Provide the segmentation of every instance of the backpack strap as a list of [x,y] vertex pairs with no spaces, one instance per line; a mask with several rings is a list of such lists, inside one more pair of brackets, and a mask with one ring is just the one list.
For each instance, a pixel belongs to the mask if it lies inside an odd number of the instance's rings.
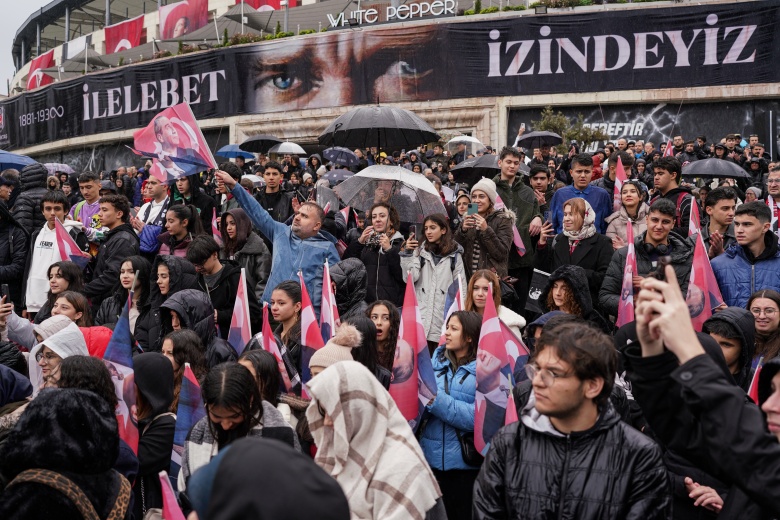
[[79,218],[80,213],[86,201],[84,200],[83,200],[78,203],[77,204],[74,210],[73,214],[74,220],[78,220]]
[[21,483],[36,483],[48,486],[60,492],[68,498],[76,507],[84,520],[100,520],[96,512],[94,507],[86,495],[73,481],[61,474],[50,470],[42,469],[28,469],[19,474],[9,483],[8,487]]

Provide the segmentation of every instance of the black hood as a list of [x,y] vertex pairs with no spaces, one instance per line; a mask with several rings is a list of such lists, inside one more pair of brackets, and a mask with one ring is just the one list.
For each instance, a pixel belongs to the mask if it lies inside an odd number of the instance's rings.
[[185,289],[169,297],[160,307],[160,319],[163,335],[172,331],[170,311],[175,311],[180,317],[182,328],[193,330],[203,341],[204,348],[209,346],[215,334],[214,310],[208,295],[202,291],[194,289]]
[[552,288],[555,281],[564,280],[568,285],[572,291],[575,299],[582,310],[583,316],[587,318],[593,309],[593,305],[586,273],[584,269],[575,265],[562,265],[551,273],[548,279],[548,282],[538,300],[544,308],[545,312],[549,312],[546,303],[548,295]]
[[115,414],[106,401],[93,392],[79,389],[44,389],[28,406],[0,450],[0,471],[7,480],[27,469],[37,468],[86,474],[94,474],[111,470],[117,458],[119,449],[118,427]]
[[364,300],[366,295],[367,281],[367,274],[365,264],[359,259],[355,258],[351,258],[339,262],[330,268],[331,279],[336,285],[336,298],[339,314],[342,316],[346,315],[347,311]]
[[133,357],[135,383],[143,397],[151,407],[151,413],[142,423],[148,423],[156,416],[169,410],[173,401],[174,393],[174,376],[172,364],[168,358],[159,353],[149,352]]
[[[153,307],[159,307],[165,300],[181,290],[190,289],[198,289],[198,276],[193,265],[190,262],[183,258],[170,255],[158,255],[155,260],[152,270],[150,280],[150,297],[149,301]],[[170,275],[169,295],[163,296],[160,292],[158,284],[157,286],[158,269],[160,264],[164,264],[168,267]]]
[[[8,223],[17,227],[23,231],[28,237],[30,234],[29,230],[24,228],[17,220],[13,217],[8,208],[5,204],[0,204],[0,223]],[[16,192],[16,190],[13,191]]]
[[727,323],[733,326],[740,336],[739,338],[742,344],[741,353],[739,361],[739,372],[734,375],[737,385],[744,388],[750,384],[750,377],[753,357],[755,352],[755,319],[749,310],[739,307],[729,307],[716,313],[707,320],[703,325],[703,331],[708,332],[708,325],[718,321]]
[[772,258],[776,256],[778,251],[778,238],[776,234],[770,231],[764,234],[764,239],[765,249],[758,257],[754,257],[752,253],[748,247],[742,246],[743,251],[750,262],[754,264],[755,262]]
[[780,370],[780,358],[775,358],[765,363],[759,374],[758,389],[758,405],[761,406],[770,397],[773,392],[771,386],[772,379]]
[[47,180],[49,173],[46,167],[42,164],[38,163],[34,163],[26,166],[20,171],[20,186],[19,191],[22,192],[37,188],[47,188]]

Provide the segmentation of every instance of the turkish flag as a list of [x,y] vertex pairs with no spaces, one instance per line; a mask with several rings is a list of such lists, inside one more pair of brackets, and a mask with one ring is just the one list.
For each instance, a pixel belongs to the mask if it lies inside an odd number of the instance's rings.
[[26,90],[31,90],[48,84],[53,83],[53,78],[43,73],[41,70],[54,66],[54,48],[32,60],[28,74]]
[[[244,0],[244,4],[253,8],[259,11],[277,10],[281,8],[280,0]],[[297,6],[297,0],[289,0],[289,7],[292,8]],[[241,0],[236,0],[236,5],[241,4]]]
[[105,38],[106,50],[105,54],[110,54],[133,48],[140,45],[141,36],[143,28],[144,14],[137,17],[120,23],[105,27]]
[[182,1],[162,6],[159,12],[160,20],[160,25],[163,39],[179,39],[196,30],[204,26],[208,23],[208,0],[184,0]]

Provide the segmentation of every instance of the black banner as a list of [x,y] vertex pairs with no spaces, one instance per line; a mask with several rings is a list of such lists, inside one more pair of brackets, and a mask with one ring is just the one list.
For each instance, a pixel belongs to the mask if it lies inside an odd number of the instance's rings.
[[388,26],[371,30],[330,32],[312,37],[286,39],[142,63],[57,84],[0,102],[0,148],[13,149],[72,137],[143,127],[158,111],[182,101],[190,102],[197,119],[382,102],[426,101],[433,99],[551,93],[572,93],[661,88],[767,83],[780,81],[780,0],[760,2],[636,9],[573,10],[571,14],[498,18],[490,21],[415,25],[410,27]]

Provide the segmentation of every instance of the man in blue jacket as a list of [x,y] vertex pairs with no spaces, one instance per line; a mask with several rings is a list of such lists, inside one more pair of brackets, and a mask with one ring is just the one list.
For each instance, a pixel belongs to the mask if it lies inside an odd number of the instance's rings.
[[607,231],[604,219],[612,213],[612,195],[602,188],[590,184],[593,174],[593,158],[588,154],[580,154],[572,157],[570,173],[573,181],[572,185],[563,187],[556,191],[550,202],[551,218],[556,234],[563,232],[563,206],[567,200],[577,197],[587,200],[596,213],[594,224],[598,232],[603,234]]
[[222,171],[217,171],[216,175],[230,191],[250,218],[252,222],[273,244],[271,273],[261,300],[269,303],[273,289],[282,281],[291,280],[298,281],[298,271],[302,273],[316,315],[319,316],[324,266],[325,259],[333,266],[341,260],[335,247],[336,238],[321,229],[324,218],[323,210],[317,204],[308,202],[301,205],[296,213],[291,226],[275,221],[267,211],[228,174]]
[[712,260],[712,268],[725,302],[728,306],[745,307],[751,295],[757,291],[767,289],[780,291],[780,251],[778,247],[778,237],[770,230],[772,216],[770,208],[762,202],[756,201],[740,205],[735,212],[734,227],[737,243],[728,248],[724,253]]

